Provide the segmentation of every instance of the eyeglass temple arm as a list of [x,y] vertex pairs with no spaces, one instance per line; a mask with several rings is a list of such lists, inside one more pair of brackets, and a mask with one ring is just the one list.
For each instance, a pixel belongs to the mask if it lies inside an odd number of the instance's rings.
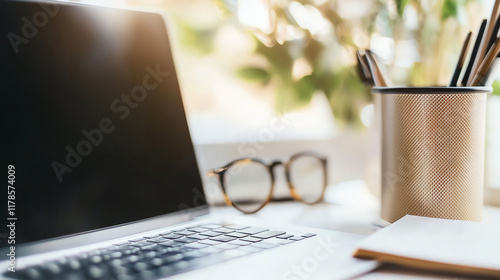
[[207,176],[214,177],[212,176],[220,175],[220,173],[224,171],[227,168],[214,168],[216,169],[211,169],[206,172]]
[[221,179],[220,185],[223,195],[224,200],[227,206],[232,206],[232,203],[223,186],[222,177],[220,177],[222,172],[226,170],[228,168],[215,168],[217,169],[212,169],[207,171],[207,176],[211,177],[218,176],[219,176],[220,181]]

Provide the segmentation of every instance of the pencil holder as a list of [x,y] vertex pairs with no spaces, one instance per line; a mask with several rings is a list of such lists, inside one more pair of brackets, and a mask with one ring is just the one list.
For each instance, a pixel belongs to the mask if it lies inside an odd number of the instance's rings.
[[491,87],[407,87],[395,88],[376,87],[371,90],[380,101],[378,107],[381,119],[381,176],[382,185],[381,200],[381,218],[392,223],[407,214],[440,218],[479,221],[482,215],[484,171],[485,133],[485,114],[487,93],[491,92]]

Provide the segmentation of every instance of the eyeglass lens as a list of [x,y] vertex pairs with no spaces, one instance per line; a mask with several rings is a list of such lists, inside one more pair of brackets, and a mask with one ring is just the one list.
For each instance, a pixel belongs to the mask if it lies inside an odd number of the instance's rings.
[[314,156],[302,155],[293,159],[289,164],[288,168],[291,182],[297,194],[307,203],[316,203],[321,197],[325,183],[325,174],[322,161]]
[[265,204],[270,195],[272,187],[272,179],[268,167],[259,162],[248,160],[243,160],[231,165],[224,175],[224,183],[226,191],[234,206],[244,212],[254,212],[256,211]]

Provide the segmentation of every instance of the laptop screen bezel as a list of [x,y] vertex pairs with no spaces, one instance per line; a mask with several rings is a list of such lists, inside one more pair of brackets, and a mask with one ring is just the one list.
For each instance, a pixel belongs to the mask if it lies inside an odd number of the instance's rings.
[[[177,211],[157,216],[129,222],[72,234],[41,240],[34,241],[15,245],[17,257],[28,257],[34,255],[75,248],[103,242],[108,242],[136,234],[143,233],[187,222],[199,217],[209,214],[209,206],[205,200],[203,205]],[[64,1],[57,1],[51,0],[43,2],[34,0],[16,0],[13,2],[49,3],[72,6],[97,6],[86,3],[76,3]],[[3,261],[10,257],[6,254],[10,251],[10,246],[0,247],[0,260]],[[166,24],[166,15],[157,12],[140,10],[136,12],[147,13],[161,17]],[[114,9],[118,9],[132,11],[136,10],[112,7]],[[109,8],[109,6],[102,6]]]

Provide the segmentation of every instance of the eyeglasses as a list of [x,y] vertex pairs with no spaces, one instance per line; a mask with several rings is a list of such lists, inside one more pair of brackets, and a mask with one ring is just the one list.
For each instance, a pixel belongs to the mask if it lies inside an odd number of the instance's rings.
[[233,161],[222,167],[208,171],[208,176],[214,176],[218,175],[224,198],[226,205],[234,207],[244,213],[249,214],[255,213],[261,209],[271,200],[275,183],[274,168],[279,165],[283,165],[285,170],[285,175],[290,192],[294,200],[300,201],[310,205],[322,201],[327,183],[327,159],[312,152],[302,152],[294,155],[286,162],[277,160],[267,163],[259,159],[251,158],[244,158]]

